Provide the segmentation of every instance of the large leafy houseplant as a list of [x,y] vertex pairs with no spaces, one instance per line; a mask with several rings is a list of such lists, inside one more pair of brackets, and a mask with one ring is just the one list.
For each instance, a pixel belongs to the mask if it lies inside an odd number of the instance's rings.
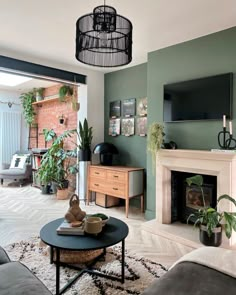
[[[203,177],[200,175],[196,175],[186,179],[188,186],[194,185],[200,188],[203,205],[203,207],[199,209],[194,213],[192,213],[188,218],[188,222],[193,216],[195,219],[195,225],[199,225],[200,229],[206,232],[209,239],[212,238],[215,232],[221,232],[223,228],[228,239],[231,237],[233,231],[236,231],[236,213],[232,212],[220,211],[220,207],[219,205],[222,200],[226,200],[233,203],[236,207],[236,202],[233,198],[226,194],[220,196],[217,201],[217,207],[215,208],[206,205],[205,197],[203,187]],[[218,206],[218,211],[217,209]]]
[[68,130],[56,138],[53,142],[51,146],[42,158],[40,166],[38,170],[38,174],[42,183],[45,184],[55,182],[60,190],[61,189],[68,187],[68,177],[70,173],[74,173],[78,172],[76,165],[71,165],[71,157],[76,157],[76,149],[72,151],[68,151],[63,148],[64,140],[69,137],[71,137],[75,130]]
[[20,99],[22,104],[23,110],[23,114],[26,121],[28,125],[31,125],[33,123],[34,119],[34,118],[36,114],[34,110],[34,108],[32,104],[36,100],[35,96],[35,92],[34,91],[30,91],[26,93],[22,93],[20,96]]
[[164,130],[164,126],[159,123],[155,122],[151,124],[148,129],[147,142],[147,149],[150,153],[151,152],[152,157],[152,161],[153,169],[154,169],[156,161],[157,152],[162,148],[164,141],[164,134],[165,136]]

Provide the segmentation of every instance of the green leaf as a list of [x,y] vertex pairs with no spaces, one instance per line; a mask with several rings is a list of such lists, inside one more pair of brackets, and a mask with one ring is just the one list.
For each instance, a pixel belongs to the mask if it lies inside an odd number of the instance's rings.
[[187,178],[186,177],[186,181],[189,187],[190,186],[193,184],[194,184],[200,187],[203,185],[203,179],[202,175],[196,175],[194,176],[191,177]]
[[217,204],[218,203],[222,200],[224,199],[229,201],[232,202],[236,207],[236,203],[235,199],[234,199],[228,195],[226,194],[222,195],[218,198]]

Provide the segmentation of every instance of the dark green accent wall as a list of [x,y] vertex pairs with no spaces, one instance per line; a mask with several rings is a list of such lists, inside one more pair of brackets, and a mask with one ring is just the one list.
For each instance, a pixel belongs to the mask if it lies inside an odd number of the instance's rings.
[[[223,31],[156,51],[148,54],[147,73],[148,118],[148,125],[155,121],[159,122],[163,122],[163,85],[169,83],[209,76],[224,73],[231,72],[235,74],[236,70],[236,27]],[[179,148],[186,149],[205,149],[218,148],[217,139],[217,135],[222,126],[222,120],[214,121],[190,122],[168,123],[165,124],[166,141],[172,140],[176,142]],[[135,77],[141,75],[140,71],[145,65],[140,65],[129,69],[107,74],[105,78],[105,125],[107,129],[108,113],[108,100],[122,99],[122,95],[126,92],[125,88],[119,86],[120,81],[125,79],[126,83],[122,86],[127,87],[128,96],[133,97],[131,93],[140,87],[140,80],[136,81]],[[155,217],[155,177],[152,172],[151,156],[146,154],[146,148],[142,151],[141,145],[138,152],[145,157],[147,172],[146,218],[150,219]],[[236,75],[234,75],[233,84],[233,118],[235,118],[236,110]],[[133,147],[132,141],[128,141],[124,138],[116,138],[115,141],[125,145],[124,149],[130,151]],[[123,154],[129,163],[135,160],[131,153]],[[236,118],[233,121],[233,131],[236,131]],[[128,83],[130,78],[133,83]],[[108,133],[106,128],[105,133]]]
[[109,122],[109,110],[110,102],[118,100],[122,100],[130,98],[139,98],[147,96],[147,64],[145,63],[134,67],[106,74],[105,77],[105,131],[104,138],[106,142],[112,143],[117,147],[119,151],[119,155],[116,160],[118,164],[131,166],[142,167],[146,168],[146,137],[141,137],[136,135],[128,137],[120,135],[116,137],[108,136]]

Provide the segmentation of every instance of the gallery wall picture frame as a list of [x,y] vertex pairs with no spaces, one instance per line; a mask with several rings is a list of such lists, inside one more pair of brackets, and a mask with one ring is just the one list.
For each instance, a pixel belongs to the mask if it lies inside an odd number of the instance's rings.
[[147,97],[142,97],[144,98],[138,98],[137,101],[137,115],[140,116],[147,116],[147,104],[148,102]]
[[147,134],[147,117],[139,117],[137,118],[136,119],[136,134],[140,136],[146,136]]
[[123,117],[130,117],[135,116],[136,112],[136,99],[134,98],[129,98],[131,99],[127,99],[123,100],[122,105],[122,113]]
[[110,118],[116,118],[121,116],[121,101],[119,100],[120,101],[116,101],[110,102],[110,110],[109,114]]
[[119,118],[117,119],[110,119],[109,122],[109,135],[113,136],[117,136],[120,135],[120,120]]
[[121,129],[122,135],[127,136],[135,135],[134,134],[134,118],[124,118],[123,120],[122,118]]

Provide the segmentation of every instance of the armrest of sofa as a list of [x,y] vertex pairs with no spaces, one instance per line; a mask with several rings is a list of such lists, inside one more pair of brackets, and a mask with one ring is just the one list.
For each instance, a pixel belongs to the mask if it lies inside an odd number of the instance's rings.
[[31,164],[27,164],[25,168],[25,178],[30,178],[32,174],[32,165]]
[[1,170],[9,169],[10,165],[11,164],[6,163],[2,163],[1,168]]
[[0,265],[6,263],[10,262],[10,259],[5,250],[0,246]]

